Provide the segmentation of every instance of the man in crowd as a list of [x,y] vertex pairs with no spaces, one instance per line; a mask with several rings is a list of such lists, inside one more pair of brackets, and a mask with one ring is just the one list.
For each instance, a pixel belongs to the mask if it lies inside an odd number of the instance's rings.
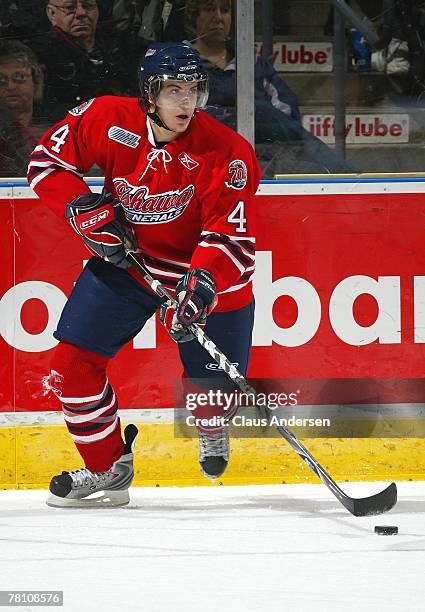
[[117,32],[115,37],[108,38],[98,29],[99,9],[96,0],[48,0],[46,8],[48,18],[52,26],[51,31],[36,38],[30,43],[45,70],[45,106],[48,116],[53,120],[59,120],[71,108],[95,96],[108,94],[125,95],[131,93],[132,83],[134,90],[137,53],[132,48],[132,39],[127,37],[125,32]]

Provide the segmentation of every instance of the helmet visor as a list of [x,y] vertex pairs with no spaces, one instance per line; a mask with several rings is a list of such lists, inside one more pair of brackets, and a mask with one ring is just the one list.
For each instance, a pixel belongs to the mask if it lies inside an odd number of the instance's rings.
[[182,78],[177,79],[174,77],[163,75],[154,76],[149,82],[148,87],[148,93],[149,101],[153,103],[160,108],[179,108],[184,107],[201,109],[205,107],[208,99],[208,80],[205,74],[194,76],[188,76],[178,75]]

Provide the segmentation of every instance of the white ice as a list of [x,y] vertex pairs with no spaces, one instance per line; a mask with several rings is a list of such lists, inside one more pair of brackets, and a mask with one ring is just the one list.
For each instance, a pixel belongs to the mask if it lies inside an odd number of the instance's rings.
[[[425,581],[425,483],[398,483],[400,501],[392,511],[382,516],[358,518],[351,516],[323,485],[279,485],[232,487],[166,488],[133,488],[131,505],[120,509],[56,509],[45,506],[46,492],[37,490],[23,491],[0,491],[0,590],[64,590],[64,608],[15,608],[20,610],[119,611],[171,612],[330,611],[407,611],[424,609]],[[343,489],[352,496],[369,495],[383,488],[383,483],[344,483]],[[373,532],[376,524],[399,526],[398,536],[378,536]]]

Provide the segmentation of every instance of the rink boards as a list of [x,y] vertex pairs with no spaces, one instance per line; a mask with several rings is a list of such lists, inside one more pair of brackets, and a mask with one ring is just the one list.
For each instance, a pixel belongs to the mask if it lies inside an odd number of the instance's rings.
[[[332,404],[332,393],[314,395],[306,381],[313,378],[327,388],[334,379],[392,379],[385,387],[385,401],[395,412],[411,407],[403,425],[396,418],[382,423],[372,419],[356,437],[318,437],[321,433],[297,429],[308,447],[338,480],[425,479],[425,446],[422,440],[422,385],[424,366],[425,316],[424,178],[416,175],[395,177],[297,178],[261,185],[258,194],[257,272],[255,280],[256,316],[250,377],[305,380],[298,388],[298,406]],[[36,198],[24,181],[0,181],[0,259],[3,263],[0,284],[0,487],[43,487],[57,470],[78,468],[80,464],[54,398],[43,394],[42,379],[49,369],[49,360],[56,343],[52,336],[59,314],[88,255],[78,238]],[[175,437],[172,411],[174,387],[181,374],[175,347],[155,320],[151,320],[143,332],[120,353],[108,372],[120,399],[122,421],[140,423],[136,460],[136,485],[207,484],[198,472],[196,440]],[[233,440],[231,462],[222,483],[316,482],[315,478],[280,438]],[[100,183],[88,181],[92,189],[100,189]]]

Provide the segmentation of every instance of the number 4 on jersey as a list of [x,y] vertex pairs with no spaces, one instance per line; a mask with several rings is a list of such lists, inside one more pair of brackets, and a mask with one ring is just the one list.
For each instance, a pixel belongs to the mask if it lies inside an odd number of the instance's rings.
[[57,153],[60,153],[61,147],[65,144],[66,138],[69,132],[69,128],[68,124],[64,124],[66,125],[62,126],[51,135],[50,139],[56,143],[56,144],[50,148]]
[[227,219],[227,222],[237,224],[236,232],[243,233],[247,231],[247,220],[245,216],[244,207],[244,201],[239,201],[236,206],[234,210],[230,213]]

